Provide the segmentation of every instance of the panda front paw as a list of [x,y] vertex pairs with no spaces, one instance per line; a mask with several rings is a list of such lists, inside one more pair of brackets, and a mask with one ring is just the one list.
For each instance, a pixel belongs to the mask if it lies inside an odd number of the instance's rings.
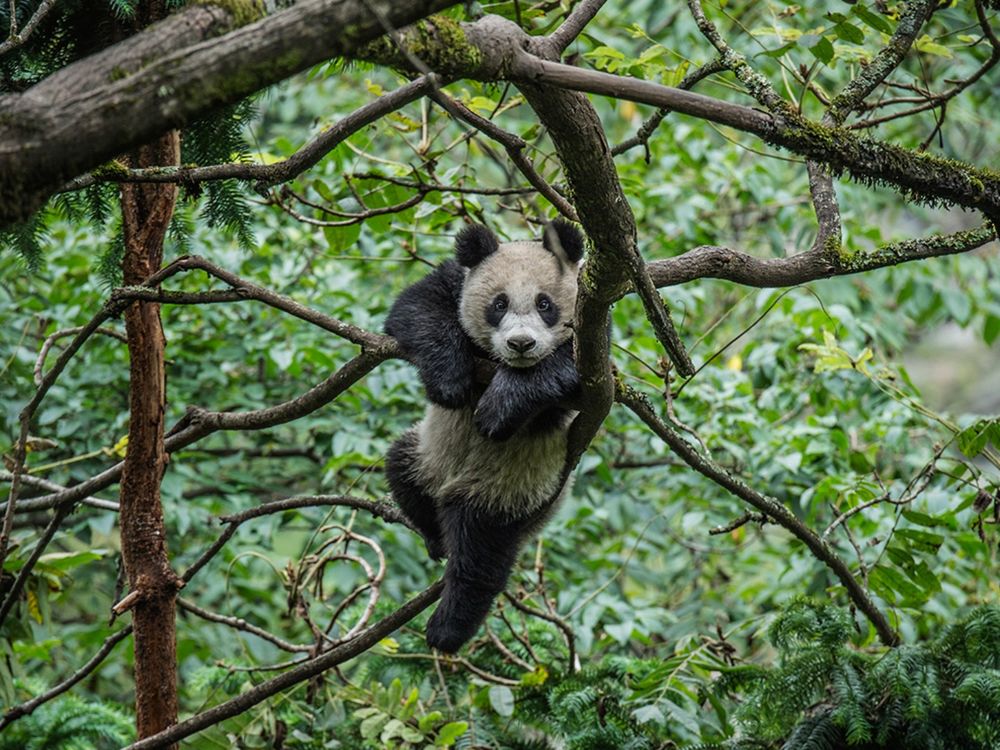
[[473,416],[473,421],[480,434],[489,439],[497,441],[504,441],[512,437],[519,427],[518,415],[514,413],[508,399],[498,398],[488,390],[480,399]]
[[427,397],[432,403],[446,408],[457,409],[468,405],[472,401],[473,382],[472,371],[457,371],[447,374],[437,372],[424,374],[423,380]]

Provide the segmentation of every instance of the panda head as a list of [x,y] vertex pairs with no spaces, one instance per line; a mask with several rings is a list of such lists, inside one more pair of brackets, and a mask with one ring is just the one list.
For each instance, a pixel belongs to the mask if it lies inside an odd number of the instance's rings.
[[546,226],[542,240],[500,243],[490,230],[478,224],[461,230],[456,240],[456,255],[459,263],[467,269],[460,302],[460,318],[463,329],[486,352],[512,367],[531,367],[569,339],[577,294],[578,272],[584,249],[583,237],[573,225],[557,219]]

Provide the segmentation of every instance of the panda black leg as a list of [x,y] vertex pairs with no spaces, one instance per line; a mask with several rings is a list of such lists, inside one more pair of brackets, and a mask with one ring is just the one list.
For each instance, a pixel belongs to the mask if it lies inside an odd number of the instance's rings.
[[406,516],[423,537],[430,557],[435,560],[441,560],[445,555],[445,548],[434,499],[424,491],[417,481],[415,475],[415,465],[417,442],[417,433],[413,430],[408,430],[391,447],[386,458],[386,475],[394,500]]
[[448,554],[444,591],[441,601],[427,624],[427,645],[447,653],[454,653],[476,633],[488,614],[495,599],[503,590],[516,560],[524,528],[523,521],[511,521],[505,517],[483,512],[473,507],[467,498],[454,498],[440,506],[440,519]]

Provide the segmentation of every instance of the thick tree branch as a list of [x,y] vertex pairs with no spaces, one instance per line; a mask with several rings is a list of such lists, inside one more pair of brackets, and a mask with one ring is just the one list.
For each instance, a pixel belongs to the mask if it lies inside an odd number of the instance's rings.
[[844,128],[827,128],[803,117],[789,108],[780,116],[646,81],[573,67],[521,54],[514,65],[513,76],[518,79],[660,106],[760,136],[767,142],[827,165],[835,171],[846,171],[851,177],[864,183],[890,185],[910,199],[927,203],[957,205],[980,211],[992,218],[1000,218],[1000,175],[947,159],[913,151],[884,142],[860,138]]
[[[893,243],[868,251],[858,251],[851,255],[838,248],[815,249],[785,258],[760,258],[724,247],[714,246],[699,246],[679,256],[648,263],[649,273],[657,287],[671,286],[703,278],[724,279],[756,288],[786,287],[835,276],[855,274],[913,261],[968,252],[996,239],[996,232],[992,224],[986,223],[976,229]],[[631,290],[621,289],[622,295]]]
[[549,40],[553,43],[559,52],[564,51],[579,35],[590,21],[595,17],[607,0],[581,0],[562,24],[549,36]]
[[389,0],[306,0],[293,7],[233,31],[234,18],[220,7],[194,5],[105,50],[61,70],[25,92],[0,97],[0,228],[24,219],[70,179],[191,120],[332,57],[348,55],[385,32],[377,14],[398,28],[454,4],[454,0],[412,0],[403,4]]

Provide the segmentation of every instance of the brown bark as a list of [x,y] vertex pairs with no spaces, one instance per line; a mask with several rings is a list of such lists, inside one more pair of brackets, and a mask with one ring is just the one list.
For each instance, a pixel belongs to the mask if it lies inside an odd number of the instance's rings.
[[[150,736],[176,723],[178,710],[175,621],[176,594],[181,582],[170,566],[159,486],[168,460],[164,447],[165,376],[164,355],[165,344],[158,302],[136,301],[124,311],[130,358],[130,419],[128,447],[121,480],[120,517],[122,555],[131,593],[136,596],[132,611],[134,631],[137,732],[140,738]],[[131,184],[122,186],[122,209],[125,246],[123,265],[125,285],[138,285],[158,270],[163,260],[163,240],[173,212],[177,192],[176,185]],[[139,148],[129,159],[137,168],[179,164],[179,134],[173,130],[150,145]]]

